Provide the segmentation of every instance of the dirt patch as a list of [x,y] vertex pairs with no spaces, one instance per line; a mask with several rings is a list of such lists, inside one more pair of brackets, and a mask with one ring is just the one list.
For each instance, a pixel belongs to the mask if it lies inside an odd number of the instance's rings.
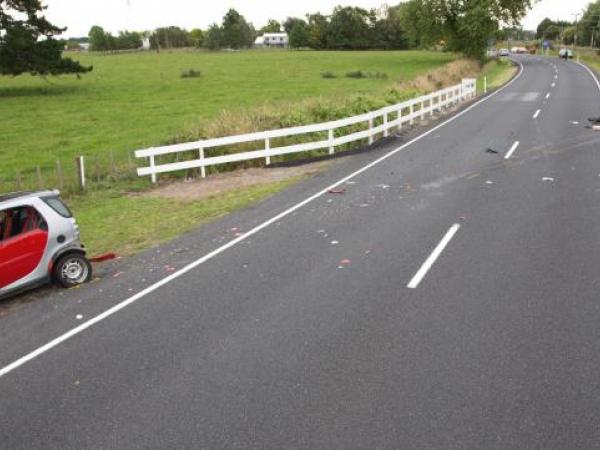
[[174,182],[160,186],[155,189],[135,195],[146,197],[163,198],[181,200],[196,200],[206,198],[236,189],[283,181],[293,178],[309,176],[322,172],[335,163],[332,159],[318,162],[289,167],[267,168],[248,168],[220,174],[211,175],[204,179],[197,179]]

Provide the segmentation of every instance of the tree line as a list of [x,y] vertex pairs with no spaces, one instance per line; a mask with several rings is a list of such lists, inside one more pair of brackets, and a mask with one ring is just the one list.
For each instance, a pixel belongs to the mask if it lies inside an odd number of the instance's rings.
[[[367,10],[356,7],[336,7],[328,17],[319,13],[289,18],[282,23],[272,20],[258,32],[241,14],[232,9],[227,12],[220,24],[214,24],[204,31],[199,29],[188,31],[178,27],[159,28],[150,33],[124,31],[115,36],[98,26],[91,27],[89,41],[92,50],[116,50],[140,48],[142,39],[147,38],[154,49],[196,46],[214,50],[222,48],[241,49],[251,47],[258,34],[283,30],[289,33],[290,46],[296,48],[349,50],[426,48],[437,47],[449,51],[461,52],[468,57],[484,61],[488,41],[498,33],[502,26],[516,26],[531,6],[532,0],[409,0],[384,10]],[[45,5],[39,0],[0,0],[0,74],[16,75],[27,72],[37,74],[82,73],[91,70],[62,55],[66,42],[56,37],[66,30],[49,23],[44,16]],[[596,0],[582,20],[588,28],[582,29],[581,40],[594,30],[600,0]]]
[[563,44],[568,45],[588,46],[596,48],[600,48],[600,0],[588,4],[579,21],[552,20],[547,17],[539,23],[536,32],[536,38],[545,40],[559,41]]

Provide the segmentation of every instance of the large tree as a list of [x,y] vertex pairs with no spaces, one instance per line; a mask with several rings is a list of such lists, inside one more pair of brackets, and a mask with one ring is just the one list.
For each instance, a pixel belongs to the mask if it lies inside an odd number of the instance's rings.
[[334,10],[329,23],[327,43],[329,49],[366,49],[373,46],[372,38],[373,36],[372,30],[375,19],[374,13],[368,11],[357,7],[342,7],[338,6]]
[[486,43],[498,30],[500,24],[516,25],[531,6],[532,0],[412,0],[421,5],[432,20],[435,34],[439,32],[448,50],[461,52],[470,57],[483,61],[485,57]]
[[72,73],[79,74],[89,72],[93,68],[81,66],[78,62],[61,56],[66,42],[54,38],[64,32],[65,28],[60,28],[50,23],[43,14],[46,8],[42,5],[40,0],[0,0],[0,74],[16,76],[26,72],[35,75],[56,75],[66,73]]
[[223,43],[225,47],[236,49],[251,47],[255,38],[255,31],[252,25],[247,22],[243,16],[238,13],[235,9],[230,9],[223,18],[222,28],[223,36]]

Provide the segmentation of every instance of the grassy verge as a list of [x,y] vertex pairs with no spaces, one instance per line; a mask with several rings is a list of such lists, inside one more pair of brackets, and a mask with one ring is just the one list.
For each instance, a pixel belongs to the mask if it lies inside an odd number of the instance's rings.
[[503,59],[496,60],[493,60],[486,64],[477,81],[477,89],[479,94],[483,93],[484,80],[484,76],[487,76],[487,82],[488,90],[492,90],[501,86],[507,82],[513,77],[517,70],[517,68],[507,60]]
[[69,201],[81,229],[84,242],[92,255],[115,250],[121,255],[131,255],[140,250],[166,242],[209,221],[214,220],[235,210],[249,206],[299,181],[301,176],[282,181],[239,189],[235,189],[219,195],[196,201],[185,201],[126,194],[120,189],[103,190],[92,192],[87,195],[72,197]]

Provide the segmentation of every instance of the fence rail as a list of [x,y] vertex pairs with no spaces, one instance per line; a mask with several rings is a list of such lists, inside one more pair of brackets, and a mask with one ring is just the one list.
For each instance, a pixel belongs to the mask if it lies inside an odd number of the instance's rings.
[[[251,133],[242,135],[230,136],[138,150],[134,153],[137,158],[148,158],[149,166],[136,169],[139,176],[150,176],[154,184],[157,180],[157,174],[200,168],[202,177],[206,177],[206,167],[223,164],[264,158],[267,165],[271,163],[271,157],[316,150],[328,149],[330,154],[334,154],[335,147],[368,138],[369,145],[373,143],[378,134],[386,138],[392,128],[400,129],[406,122],[411,124],[417,119],[424,119],[427,114],[431,115],[435,112],[472,98],[476,95],[476,79],[464,79],[462,83],[398,104],[388,106],[378,110],[352,117],[318,124]],[[206,149],[253,142],[264,141],[264,148],[250,151],[214,156],[206,156]],[[276,147],[272,147],[272,139],[327,132],[326,139]],[[158,164],[157,158],[192,151],[197,153],[197,158],[183,161]],[[336,136],[336,131],[356,124],[365,124],[368,128],[343,135]]]

